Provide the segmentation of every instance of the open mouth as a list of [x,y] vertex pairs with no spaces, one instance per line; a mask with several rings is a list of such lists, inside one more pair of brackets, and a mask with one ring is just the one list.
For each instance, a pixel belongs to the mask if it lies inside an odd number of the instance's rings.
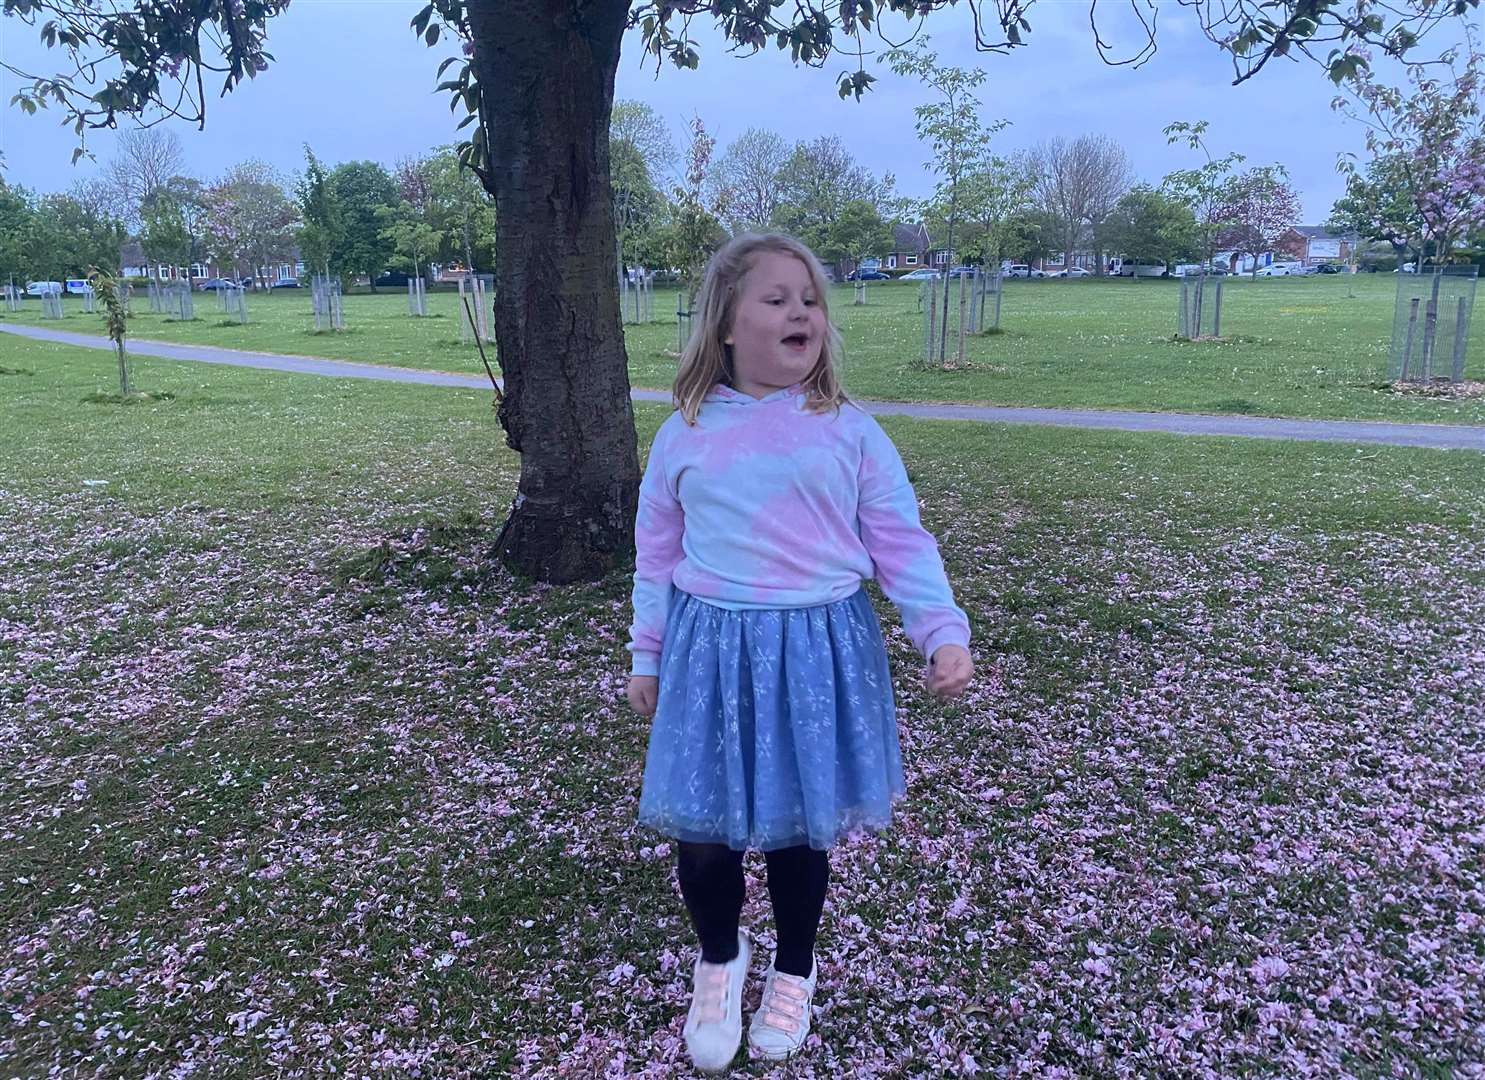
[[808,336],[804,334],[794,334],[782,339],[784,344],[796,349],[802,349],[806,348],[809,342]]

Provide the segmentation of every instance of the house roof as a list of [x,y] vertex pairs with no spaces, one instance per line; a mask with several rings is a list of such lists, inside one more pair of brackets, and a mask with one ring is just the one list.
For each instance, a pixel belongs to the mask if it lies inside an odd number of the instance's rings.
[[[143,251],[140,241],[136,239],[131,239],[124,242],[120,248],[120,266],[145,266],[148,262]],[[275,263],[297,264],[302,261],[302,254],[298,245],[293,243],[289,248],[284,257]]]
[[930,246],[929,234],[925,226],[921,223],[914,224],[898,223],[893,226],[894,249],[906,251],[927,251]]
[[1336,233],[1323,226],[1305,226],[1301,225],[1293,227],[1291,231],[1306,239],[1332,239],[1352,241],[1358,239],[1354,233]]

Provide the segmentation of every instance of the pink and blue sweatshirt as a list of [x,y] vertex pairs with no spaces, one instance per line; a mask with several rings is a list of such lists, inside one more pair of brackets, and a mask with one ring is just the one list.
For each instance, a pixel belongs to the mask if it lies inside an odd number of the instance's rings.
[[818,413],[807,410],[805,394],[798,385],[756,399],[719,383],[707,394],[693,427],[676,411],[661,425],[653,442],[639,493],[630,649],[633,675],[656,675],[673,587],[726,610],[817,606],[850,597],[873,575],[900,612],[907,635],[926,659],[943,644],[968,645],[970,628],[965,613],[955,605],[935,540],[920,524],[916,498],[895,445],[871,416],[852,404]]

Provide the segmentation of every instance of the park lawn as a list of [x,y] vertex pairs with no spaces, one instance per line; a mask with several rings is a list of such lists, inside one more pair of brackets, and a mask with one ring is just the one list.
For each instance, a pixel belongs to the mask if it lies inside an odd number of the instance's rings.
[[[1175,341],[1178,282],[1144,280],[1009,281],[1004,298],[1001,333],[974,338],[967,344],[969,367],[950,371],[925,369],[921,361],[924,335],[917,283],[869,284],[867,305],[854,306],[852,286],[834,287],[830,310],[846,341],[843,375],[849,392],[861,397],[894,400],[1485,424],[1485,396],[1452,400],[1395,394],[1383,385],[1397,279],[1390,274],[1225,281],[1222,343]],[[212,295],[197,296],[197,321],[182,324],[150,312],[137,297],[131,331],[137,337],[480,374],[484,371],[476,348],[459,343],[457,294],[431,293],[429,319],[408,317],[405,296],[394,291],[345,297],[346,331],[315,333],[306,292],[285,290],[249,297],[250,323],[227,323]],[[653,303],[657,322],[625,328],[633,385],[665,389],[674,379],[677,348],[676,292],[657,289]],[[42,321],[36,301],[14,320],[84,331],[101,331],[101,318],[81,314],[81,301],[68,298],[64,320]],[[1485,382],[1485,322],[1474,319],[1465,376]]]
[[[633,826],[647,726],[623,707],[628,577],[557,589],[517,582],[482,559],[518,473],[484,393],[138,359],[134,381],[155,400],[111,404],[107,354],[0,338],[0,910],[9,954],[0,966],[0,1056],[13,1076],[690,1076],[679,1037],[693,955],[667,847]],[[931,704],[895,613],[874,590],[894,662],[909,796],[890,832],[839,845],[820,945],[819,1013],[806,1055],[787,1068],[739,1067],[744,1077],[1465,1076],[1483,1057],[1485,868],[1485,472],[1476,453],[995,426],[888,418],[975,633],[978,681],[958,704]],[[750,855],[747,921],[762,939],[748,1007],[772,940],[760,860]],[[666,410],[641,402],[635,409],[645,446]]]

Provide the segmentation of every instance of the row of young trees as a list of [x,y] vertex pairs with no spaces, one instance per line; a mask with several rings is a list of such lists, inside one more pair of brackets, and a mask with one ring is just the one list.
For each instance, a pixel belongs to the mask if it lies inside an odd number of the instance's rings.
[[13,279],[20,285],[29,280],[58,280],[78,276],[89,265],[115,266],[125,233],[122,223],[107,215],[99,213],[71,194],[38,195],[22,187],[11,187],[0,177],[0,285]]
[[694,286],[707,258],[727,236],[746,230],[777,228],[796,234],[828,263],[843,263],[891,244],[890,222],[902,211],[891,174],[878,180],[856,162],[840,139],[831,135],[790,144],[774,132],[756,128],[746,131],[717,157],[714,140],[699,118],[693,118],[685,151],[678,156],[663,119],[643,102],[617,101],[610,129],[610,154],[618,262],[619,266],[676,267],[687,285]]
[[118,270],[122,245],[137,240],[146,265],[183,267],[211,263],[238,276],[249,276],[290,259],[296,246],[311,270],[374,277],[390,267],[425,273],[430,262],[492,268],[495,227],[492,201],[472,173],[460,165],[453,148],[442,148],[420,158],[401,160],[390,170],[373,161],[350,161],[327,169],[307,147],[304,174],[288,179],[263,161],[248,159],[208,182],[188,175],[178,137],[159,128],[122,132],[116,153],[96,178],[80,182],[69,192],[43,195],[0,183],[0,276],[47,280],[82,276],[90,265]]
[[[984,119],[976,92],[986,72],[942,65],[923,36],[909,48],[887,51],[882,60],[930,91],[931,99],[916,109],[916,134],[930,152],[924,166],[936,183],[927,199],[900,198],[891,173],[879,177],[857,162],[838,137],[791,143],[769,129],[750,128],[714,159],[714,143],[698,118],[679,163],[664,123],[647,105],[616,102],[609,138],[619,265],[678,266],[691,285],[708,255],[726,236],[746,229],[777,228],[799,236],[828,263],[844,266],[894,248],[893,223],[924,223],[935,248],[951,248],[959,260],[993,265],[1005,258],[1029,262],[1068,251],[1089,250],[1098,273],[1111,253],[1151,263],[1210,257],[1220,247],[1256,257],[1298,220],[1298,198],[1277,164],[1239,171],[1242,155],[1232,154],[1165,177],[1158,186],[1136,183],[1124,150],[1101,134],[1049,139],[1017,154],[996,153],[993,140],[1009,121]],[[1167,132],[1205,152],[1205,124],[1175,124]],[[682,173],[668,188],[662,177],[675,168]]]

